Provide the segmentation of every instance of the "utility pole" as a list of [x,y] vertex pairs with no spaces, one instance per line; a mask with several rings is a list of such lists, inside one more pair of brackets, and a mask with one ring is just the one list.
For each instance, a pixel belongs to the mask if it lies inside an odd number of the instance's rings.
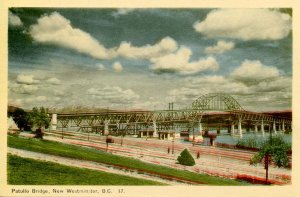
[[106,139],[106,152],[108,152],[108,134],[107,132]]
[[192,129],[193,131],[193,146],[195,146],[195,139],[194,128]]
[[266,184],[268,184],[268,175],[269,161],[269,153],[267,152],[265,156],[265,162],[266,176]]
[[172,146],[172,154],[174,154],[174,144],[175,136],[175,132],[173,133]]
[[121,147],[123,144],[123,131],[121,131]]

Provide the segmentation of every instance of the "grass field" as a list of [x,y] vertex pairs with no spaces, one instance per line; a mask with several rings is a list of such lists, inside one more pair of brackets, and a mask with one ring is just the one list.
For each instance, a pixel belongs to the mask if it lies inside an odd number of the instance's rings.
[[168,176],[172,176],[198,182],[205,184],[212,185],[248,185],[248,183],[243,182],[235,180],[221,178],[208,175],[204,174],[199,174],[187,171],[179,170],[167,167],[142,162],[136,159],[124,157],[119,156],[108,153],[90,148],[86,148],[82,147],[44,140],[40,140],[29,138],[25,138],[13,136],[8,136],[8,146],[10,147],[28,150],[31,151],[49,154],[78,159],[99,162],[108,164],[119,165],[129,168],[138,170],[142,170],[146,171],[160,174]]
[[24,158],[12,155],[8,155],[8,184],[17,185],[165,185],[165,184],[153,181],[114,174],[92,170],[73,167],[63,165],[50,162],[39,161],[32,159]]

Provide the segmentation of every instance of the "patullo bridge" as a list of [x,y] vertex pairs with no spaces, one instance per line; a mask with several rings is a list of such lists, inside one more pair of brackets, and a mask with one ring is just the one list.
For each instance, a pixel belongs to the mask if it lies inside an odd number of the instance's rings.
[[237,134],[242,137],[243,133],[243,128],[247,130],[251,129],[255,131],[264,134],[266,128],[271,132],[284,131],[291,128],[292,121],[291,118],[247,111],[243,109],[239,103],[231,96],[226,94],[207,94],[200,97],[191,104],[193,105],[181,110],[174,110],[169,106],[169,110],[143,111],[109,111],[98,113],[81,113],[59,114],[52,114],[52,119],[51,121],[53,129],[59,128],[63,129],[67,129],[71,127],[76,127],[78,131],[91,132],[99,133],[105,135],[109,133],[122,134],[137,134],[138,131],[148,129],[152,129],[154,133],[156,136],[158,131],[169,131],[178,128],[189,131],[193,131],[197,127],[199,131],[206,130],[215,129],[219,132],[222,129],[226,128],[233,135]]

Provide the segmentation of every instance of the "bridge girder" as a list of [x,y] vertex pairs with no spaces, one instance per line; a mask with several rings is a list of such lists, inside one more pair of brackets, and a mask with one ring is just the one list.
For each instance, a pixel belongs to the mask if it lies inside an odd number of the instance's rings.
[[95,126],[114,125],[142,125],[142,127],[147,127],[154,122],[159,125],[182,124],[190,126],[198,124],[204,116],[209,116],[209,111],[225,111],[224,116],[228,116],[225,121],[237,122],[238,121],[251,121],[255,123],[259,121],[291,124],[292,119],[274,116],[267,114],[251,112],[244,110],[241,106],[232,96],[225,94],[220,94],[208,94],[201,96],[193,102],[191,106],[187,109],[181,110],[171,110],[149,111],[116,111],[96,113],[85,113],[63,114],[57,114],[57,118],[63,128],[69,125],[82,126],[87,126],[91,127]]

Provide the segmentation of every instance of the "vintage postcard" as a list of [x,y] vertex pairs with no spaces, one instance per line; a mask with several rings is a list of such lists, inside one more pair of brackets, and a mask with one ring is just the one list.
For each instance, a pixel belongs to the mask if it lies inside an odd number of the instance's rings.
[[179,2],[175,5],[170,1],[141,3],[134,2],[126,4],[119,2],[49,2],[5,1],[1,7],[1,48],[4,52],[1,56],[1,122],[2,139],[1,148],[2,163],[0,196],[198,196],[204,195],[221,196],[297,196],[299,153],[297,135],[299,114],[297,100],[299,69],[299,58],[297,54],[299,11],[294,2],[265,4],[261,1],[250,5],[232,1],[225,3],[190,3]]

